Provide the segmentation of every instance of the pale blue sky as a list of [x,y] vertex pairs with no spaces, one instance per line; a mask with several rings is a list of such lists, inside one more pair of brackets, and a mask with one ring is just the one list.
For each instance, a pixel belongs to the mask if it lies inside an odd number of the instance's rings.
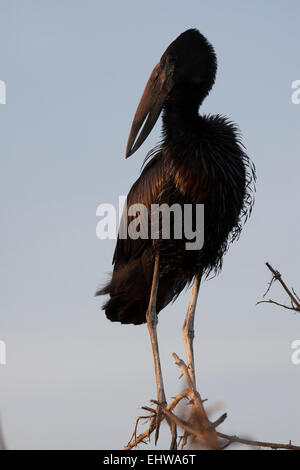
[[[1,152],[0,201],[1,233],[0,299],[1,309],[0,338],[7,344],[7,366],[0,366],[0,408],[8,446],[15,449],[70,448],[119,448],[128,442],[140,406],[155,398],[155,383],[147,327],[122,326],[109,323],[100,309],[102,299],[93,298],[94,291],[107,279],[115,242],[97,240],[95,211],[100,202],[117,203],[119,195],[126,194],[137,175],[145,154],[159,138],[159,123],[141,149],[127,161],[123,157],[133,114],[149,74],[170,42],[185,29],[196,26],[215,46],[219,64],[216,85],[200,112],[225,114],[240,125],[248,151],[256,164],[258,177],[255,211],[239,242],[234,245],[226,257],[222,275],[202,285],[197,312],[195,350],[199,389],[212,406],[216,402],[229,416],[222,428],[225,432],[250,435],[258,439],[300,442],[300,367],[291,364],[291,342],[300,338],[300,318],[271,306],[254,306],[262,295],[270,276],[263,264],[267,259],[285,273],[287,281],[299,290],[299,149],[300,106],[291,103],[291,83],[300,78],[299,41],[300,0],[256,0],[138,1],[54,0],[0,0],[0,78],[7,84],[7,105],[0,105]],[[188,293],[160,314],[159,335],[167,395],[172,396],[181,388],[171,353],[183,354],[181,327],[188,301]],[[280,290],[274,287],[273,298],[285,300]],[[160,446],[168,446],[167,437],[163,435]]]

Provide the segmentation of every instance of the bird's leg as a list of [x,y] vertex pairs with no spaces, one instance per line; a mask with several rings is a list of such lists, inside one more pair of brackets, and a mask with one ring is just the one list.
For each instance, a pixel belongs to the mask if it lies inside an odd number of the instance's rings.
[[201,278],[201,275],[197,274],[194,279],[192,291],[188,308],[187,314],[182,329],[186,352],[188,368],[192,379],[195,386],[196,382],[195,379],[194,356],[193,350],[194,328],[194,321],[196,305],[198,296]]
[[[157,399],[161,404],[166,405],[166,400],[161,369],[159,353],[157,334],[157,316],[156,309],[157,295],[159,280],[159,257],[160,256],[156,255],[155,260],[152,283],[150,299],[148,309],[146,315],[147,324],[150,336],[152,348],[154,362],[155,372],[157,391]],[[159,432],[160,423],[162,415],[162,410],[158,407],[157,411],[156,420],[156,425],[155,444],[158,438]]]

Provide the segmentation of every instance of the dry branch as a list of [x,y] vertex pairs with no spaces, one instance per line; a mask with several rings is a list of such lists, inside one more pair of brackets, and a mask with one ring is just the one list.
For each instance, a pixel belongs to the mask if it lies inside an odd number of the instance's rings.
[[[148,429],[144,432],[140,434],[136,438],[137,428],[137,427],[139,419],[138,417],[135,427],[135,432],[129,442],[124,448],[124,450],[130,450],[135,447],[139,444],[142,443],[147,437],[150,441],[150,435],[155,431],[156,427],[155,423],[155,419],[151,421],[151,423]],[[170,411],[172,411],[182,399],[187,397],[188,393],[188,392],[187,388],[181,392],[175,397],[174,397],[172,401],[166,408]],[[147,410],[148,410],[155,413],[155,410],[150,409],[147,407],[142,407],[142,409]],[[166,419],[163,415],[162,420]],[[152,418],[152,416],[149,417]]]
[[[231,436],[223,433],[217,432],[218,436],[228,441],[225,445],[227,447],[226,448],[230,445],[235,443],[242,444],[253,447],[261,447],[276,450],[282,449],[283,450],[300,450],[300,446],[298,446],[292,445],[291,440],[289,444],[283,444],[266,442],[240,438],[237,436]],[[225,448],[224,446],[223,449]]]
[[[124,449],[128,450],[132,449],[142,443],[146,443],[146,439],[150,440],[151,435],[156,429],[157,417],[158,409],[162,414],[162,420],[166,419],[169,425],[172,436],[172,446],[177,436],[176,429],[178,425],[184,432],[175,448],[181,444],[181,449],[185,446],[189,437],[200,440],[199,447],[204,448],[223,450],[234,444],[246,445],[255,448],[266,448],[274,450],[300,450],[300,446],[293,445],[291,441],[287,444],[259,441],[221,433],[215,429],[226,420],[227,415],[223,414],[213,423],[209,420],[203,404],[207,400],[203,400],[196,389],[188,368],[184,362],[173,352],[176,365],[181,369],[181,377],[185,378],[187,384],[187,388],[177,395],[170,404],[165,405],[157,401],[151,401],[157,405],[157,410],[150,407],[141,407],[150,414],[147,416],[141,416],[137,418],[132,436],[128,444]],[[291,302],[291,307],[269,299],[258,302],[258,304],[265,303],[270,303],[298,313],[300,312],[300,299],[293,288],[290,290],[284,281],[280,272],[276,270],[267,262],[266,265],[272,274],[272,278],[263,297],[265,298],[275,281],[279,282],[289,297]],[[177,416],[174,412],[175,407],[181,402],[183,398],[189,398],[190,412],[189,420],[185,420]],[[138,435],[137,434],[138,425],[141,420],[151,420],[149,427],[146,431]]]
[[[239,444],[257,448],[268,448],[274,450],[300,450],[300,446],[293,445],[291,441],[287,444],[259,441],[226,434],[217,431],[216,428],[225,421],[227,414],[220,416],[213,424],[209,419],[203,405],[206,400],[202,400],[199,392],[195,389],[193,381],[186,365],[174,352],[173,354],[176,364],[181,370],[186,380],[188,387],[178,394],[169,405],[165,406],[157,401],[151,400],[162,412],[162,420],[167,419],[169,423],[173,423],[175,427],[178,426],[184,431],[184,435],[179,438],[178,447],[181,442],[181,449],[186,445],[188,437],[196,438],[200,440],[199,447],[217,450],[223,450],[229,447],[233,444]],[[156,419],[157,409],[144,406],[142,409],[149,412],[149,416],[140,416],[137,418],[133,433],[131,438],[124,450],[130,450],[142,443],[146,443],[146,439],[150,440],[150,435],[156,430]],[[173,411],[183,398],[188,398],[191,409],[190,419],[187,421],[176,416]],[[152,420],[147,430],[137,436],[138,423],[142,420]],[[174,440],[174,436],[172,432],[172,444]]]
[[[185,432],[185,436],[180,440],[185,444],[188,436],[198,437],[210,449],[220,449],[219,440],[215,429],[225,420],[227,415],[225,413],[212,424],[209,420],[203,405],[204,400],[202,400],[200,395],[194,387],[194,383],[186,365],[174,352],[173,355],[176,364],[181,370],[182,374],[185,378],[188,388],[177,395],[169,405],[165,406],[163,404],[153,400],[152,403],[156,404],[162,412],[163,419],[166,419],[175,426],[179,426]],[[142,408],[150,413],[148,417],[151,421],[150,425],[146,431],[137,436],[137,428],[141,419],[145,419],[147,417],[138,417],[135,425],[133,434],[125,450],[129,450],[141,443],[145,443],[145,439],[150,437],[156,427],[156,422],[155,415],[157,411],[149,407]],[[172,412],[177,405],[183,398],[188,398],[191,411],[189,421],[185,421],[177,416]]]
[[296,313],[300,313],[300,301],[299,297],[295,292],[293,288],[289,289],[286,284],[283,280],[280,272],[276,270],[267,262],[266,265],[271,272],[273,276],[263,297],[265,298],[272,286],[275,281],[279,281],[281,285],[285,291],[288,295],[291,301],[291,306],[288,306],[272,300],[272,299],[267,300],[263,300],[257,303],[257,305],[264,303],[274,304],[283,308],[294,311]]

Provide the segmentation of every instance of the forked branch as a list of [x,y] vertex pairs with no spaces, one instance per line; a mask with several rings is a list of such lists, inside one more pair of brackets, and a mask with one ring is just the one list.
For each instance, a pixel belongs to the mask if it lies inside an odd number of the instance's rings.
[[300,301],[299,297],[293,289],[289,289],[284,281],[280,272],[276,270],[267,262],[266,265],[272,274],[272,278],[265,293],[263,297],[265,298],[269,292],[274,282],[277,281],[279,282],[289,297],[291,302],[290,306],[282,304],[271,299],[267,300],[263,300],[257,303],[257,305],[264,303],[274,304],[283,308],[294,311],[296,313],[300,313]]
[[[293,445],[291,441],[287,444],[274,443],[254,440],[226,434],[217,431],[217,427],[225,421],[227,415],[223,414],[214,422],[210,421],[203,405],[204,401],[195,387],[193,378],[190,374],[189,370],[185,363],[173,352],[176,365],[181,369],[181,374],[186,380],[187,388],[177,395],[167,406],[157,401],[153,401],[162,413],[162,420],[167,419],[170,428],[170,423],[173,423],[173,429],[179,427],[184,431],[184,435],[179,438],[179,443],[182,449],[186,445],[189,437],[199,440],[199,448],[206,448],[223,450],[234,444],[244,445],[256,448],[266,448],[276,450],[280,449],[285,450],[300,450],[300,446]],[[149,407],[142,407],[150,414],[147,416],[141,416],[137,419],[132,437],[124,450],[130,450],[142,443],[149,442],[151,434],[155,431],[157,419],[156,418],[157,410]],[[258,304],[267,303],[274,304],[283,308],[294,311],[296,313],[300,313],[300,299],[294,289],[290,289],[284,281],[280,272],[276,270],[267,262],[266,265],[272,274],[272,278],[263,297],[266,297],[275,281],[279,282],[291,301],[291,306],[282,304],[271,299],[258,302]],[[174,413],[174,409],[184,398],[188,398],[191,411],[188,420],[184,420]],[[138,423],[143,420],[150,420],[150,425],[146,431],[137,435]],[[174,440],[174,432],[172,438],[172,443]]]
[[[234,444],[246,445],[255,448],[267,448],[275,450],[300,450],[300,446],[293,445],[291,441],[287,444],[274,443],[254,440],[230,435],[217,431],[217,427],[221,425],[227,417],[226,413],[221,416],[214,422],[210,421],[203,405],[205,401],[201,399],[199,392],[195,389],[193,381],[186,365],[174,352],[173,355],[176,364],[181,370],[182,374],[185,378],[187,383],[187,388],[181,392],[166,406],[154,400],[151,402],[155,404],[163,411],[162,420],[166,419],[173,423],[184,431],[184,435],[180,437],[178,445],[181,443],[181,449],[187,444],[188,437],[198,439],[199,444],[199,448],[219,450],[223,450]],[[150,439],[151,434],[156,430],[156,416],[157,410],[150,407],[142,407],[142,409],[148,412],[149,416],[141,416],[137,418],[133,433],[131,438],[124,450],[130,450],[142,443],[146,444]],[[174,413],[174,409],[184,398],[188,398],[193,411],[191,412],[189,420],[187,421],[179,417]],[[150,420],[150,424],[147,430],[138,435],[137,432],[140,420]]]

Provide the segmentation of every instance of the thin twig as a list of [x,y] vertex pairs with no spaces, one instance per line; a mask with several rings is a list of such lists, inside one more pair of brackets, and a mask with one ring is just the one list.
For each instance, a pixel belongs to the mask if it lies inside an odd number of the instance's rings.
[[291,299],[295,306],[299,308],[300,311],[300,304],[297,299],[290,290],[285,283],[282,278],[282,276],[279,271],[275,270],[267,261],[266,265],[273,274],[274,278],[279,281],[282,286]]
[[[276,450],[276,449],[295,450],[300,450],[300,446],[296,446],[291,444],[291,442],[288,444],[283,444],[266,442],[258,441],[247,439],[240,438],[237,436],[232,436],[219,432],[217,432],[217,433],[219,437],[229,441],[231,443],[229,444],[237,443],[255,447],[261,447],[268,448]],[[227,447],[228,442],[224,445]]]
[[140,416],[137,418],[133,433],[130,439],[129,444],[132,440],[136,440],[137,436],[137,431],[138,425],[140,420],[148,420],[153,418],[152,414],[147,416]]
[[256,306],[257,305],[264,304],[264,303],[268,303],[273,304],[279,306],[288,310],[296,311],[297,309],[294,307],[290,307],[283,304],[277,302],[270,299],[266,301],[261,301],[257,302]]
[[285,282],[283,281],[281,273],[277,270],[275,270],[267,261],[266,265],[273,275],[271,280],[265,293],[263,297],[265,298],[267,294],[270,290],[272,285],[275,281],[279,281],[281,285],[285,291],[288,295],[291,301],[291,307],[272,300],[273,299],[265,300],[261,301],[256,304],[258,305],[264,303],[274,304],[288,310],[291,310],[295,312],[300,312],[300,301],[299,296],[295,293],[294,289],[290,290],[287,286]]
[[[130,441],[124,449],[125,450],[130,450],[135,447],[145,439],[150,437],[151,433],[152,434],[156,427],[155,422],[155,420],[154,420],[146,431],[140,434],[136,438],[134,441]],[[187,397],[188,395],[188,391],[189,390],[185,389],[177,395],[167,407],[168,410],[172,411],[182,399]],[[166,417],[164,416],[163,415],[162,420]],[[147,408],[148,407],[143,407],[143,409]]]

